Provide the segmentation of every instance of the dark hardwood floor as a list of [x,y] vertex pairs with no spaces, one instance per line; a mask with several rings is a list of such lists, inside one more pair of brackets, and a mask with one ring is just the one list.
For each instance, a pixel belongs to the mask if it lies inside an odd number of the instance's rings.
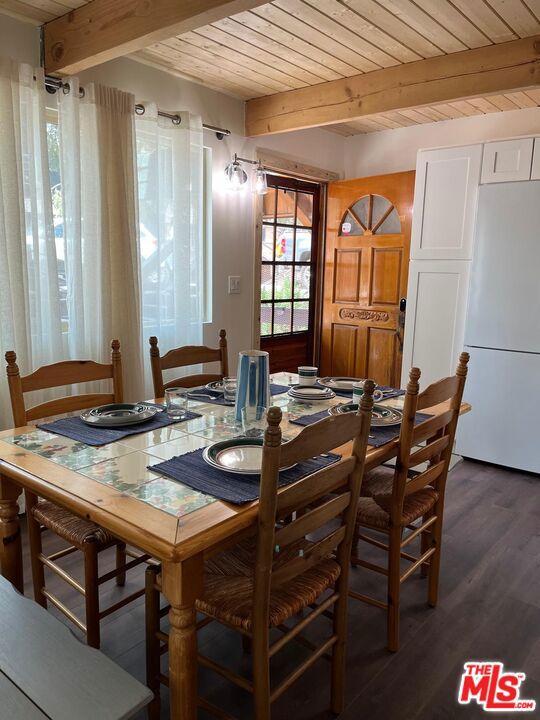
[[[528,675],[521,694],[540,703],[540,477],[464,460],[452,470],[448,483],[439,606],[433,610],[426,606],[426,581],[416,575],[402,586],[401,649],[396,655],[385,650],[385,614],[380,610],[351,600],[349,612],[346,706],[340,720],[441,720],[487,717],[478,706],[458,706],[456,696],[463,663],[469,660],[502,660],[510,670],[523,671]],[[107,618],[102,625],[102,651],[144,682],[144,605],[142,600]],[[273,705],[273,720],[329,720],[329,663],[321,659]],[[249,676],[249,656],[243,654],[240,636],[213,624],[200,631],[199,644],[205,654]],[[206,670],[200,670],[200,690],[210,701],[243,720],[253,717],[250,696]],[[384,577],[355,568],[352,572],[352,586],[365,593],[376,593],[384,599]],[[289,671],[307,651],[294,642],[275,657],[271,665],[277,679]],[[50,585],[70,607],[82,609],[81,597],[68,586],[54,579]],[[139,568],[131,577],[124,590],[112,586],[107,592],[107,600],[113,601],[143,582]],[[326,622],[322,618],[309,634],[314,641],[323,636]],[[29,563],[26,557],[26,595],[31,595]],[[167,690],[163,689],[163,718],[168,718]],[[77,566],[72,558],[66,558],[66,568]],[[201,711],[200,718],[211,717]]]

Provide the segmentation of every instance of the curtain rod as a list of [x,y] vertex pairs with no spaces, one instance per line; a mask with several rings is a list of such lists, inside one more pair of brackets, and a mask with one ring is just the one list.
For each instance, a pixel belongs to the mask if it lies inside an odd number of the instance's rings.
[[[65,82],[61,79],[45,75],[45,83],[46,89],[52,94],[61,89],[66,94],[70,92],[70,87],[69,83]],[[215,132],[217,138],[221,140],[226,136],[232,134],[230,130],[203,123],[202,127],[207,130]],[[179,114],[158,110],[157,115],[168,118],[176,125],[181,124],[181,118]],[[138,103],[135,106],[135,111],[137,115],[143,115],[145,112],[144,104]],[[79,88],[80,97],[84,97],[85,92],[83,88]]]

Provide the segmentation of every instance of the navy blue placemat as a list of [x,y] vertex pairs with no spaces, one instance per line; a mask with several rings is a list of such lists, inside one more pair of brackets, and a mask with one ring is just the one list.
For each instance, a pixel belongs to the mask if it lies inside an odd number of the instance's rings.
[[[196,450],[155,465],[149,466],[152,472],[157,472],[182,483],[196,490],[222,500],[236,504],[241,504],[258,499],[260,490],[260,475],[243,475],[226,472],[210,466],[202,457],[203,450]],[[338,461],[342,456],[330,453],[325,457],[319,457],[310,459],[280,473],[279,485],[283,486],[299,480],[314,472]]]
[[[188,391],[189,399],[211,404],[232,406],[234,403],[225,402],[224,397],[222,392],[213,390],[209,390],[206,388],[199,388]],[[289,387],[287,386],[276,384],[270,384],[270,391],[272,396],[282,394],[288,391]]]
[[[400,433],[400,424],[399,426],[379,427],[371,427],[368,442],[369,446],[378,447],[398,437]],[[299,425],[306,426],[313,424],[329,416],[328,409],[310,415],[306,415],[294,420],[290,420],[291,423]],[[433,416],[423,413],[416,413],[415,420],[415,425],[417,425]]]
[[90,445],[102,445],[114,442],[128,436],[148,432],[176,423],[180,423],[202,416],[198,413],[187,411],[187,416],[180,421],[170,419],[165,412],[159,412],[150,420],[138,425],[119,428],[101,428],[87,425],[78,417],[63,418],[49,423],[38,424],[38,428]]

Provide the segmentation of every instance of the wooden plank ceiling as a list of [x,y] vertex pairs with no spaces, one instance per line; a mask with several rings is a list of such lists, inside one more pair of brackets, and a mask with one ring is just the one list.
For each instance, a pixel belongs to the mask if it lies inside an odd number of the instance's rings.
[[[533,36],[540,33],[540,0],[383,0],[276,0],[150,46],[131,57],[245,100],[313,85],[420,60]],[[384,113],[326,127],[334,132],[349,135],[540,105],[540,90],[534,89]],[[86,2],[77,0],[0,0],[0,10],[43,24]]]

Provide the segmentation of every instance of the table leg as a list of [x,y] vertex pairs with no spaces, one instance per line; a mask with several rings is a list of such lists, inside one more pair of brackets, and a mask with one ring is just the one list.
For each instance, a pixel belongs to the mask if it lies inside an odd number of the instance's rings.
[[17,500],[22,491],[21,487],[14,483],[5,476],[0,475],[0,572],[7,579],[22,593],[24,589],[23,576],[22,549],[20,524],[18,516],[19,509]]
[[170,714],[171,720],[197,720],[197,642],[195,600],[201,595],[203,587],[203,555],[197,555],[178,563],[168,562],[162,563],[162,591],[171,606],[169,614],[170,627],[169,638],[169,672]]

